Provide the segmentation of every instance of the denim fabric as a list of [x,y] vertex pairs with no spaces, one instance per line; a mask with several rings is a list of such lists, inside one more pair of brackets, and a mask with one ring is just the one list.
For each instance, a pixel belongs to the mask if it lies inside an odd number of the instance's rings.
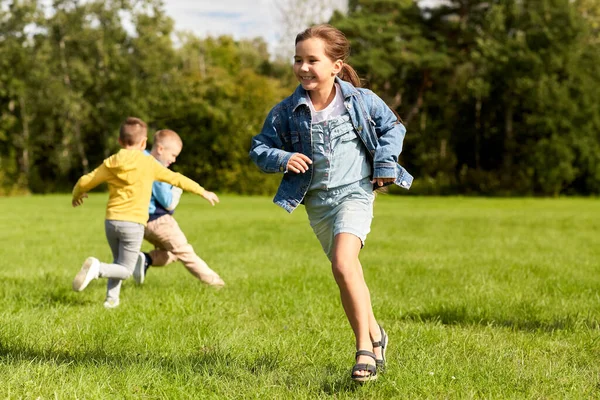
[[[397,164],[398,156],[401,152],[405,129],[394,114],[384,102],[370,90],[355,87],[351,84],[336,77],[336,81],[340,86],[352,125],[368,155],[372,166],[372,178],[393,177],[396,184],[406,189],[411,186],[413,178],[404,168]],[[252,139],[250,157],[262,171],[269,173],[285,172],[288,161],[293,153],[302,153],[313,159],[313,147],[311,135],[311,115],[308,103],[308,93],[299,85],[293,94],[275,106],[267,116],[261,132]],[[311,184],[314,171],[311,166],[305,174],[285,173],[274,200],[276,204],[291,212],[302,202]]]
[[335,188],[359,181],[371,175],[371,167],[366,154],[365,148],[361,145],[350,121],[350,117],[348,113],[323,122],[312,124],[313,162],[312,167],[314,172],[309,190]]
[[373,215],[373,206],[374,196],[369,178],[361,180],[332,190],[314,190],[307,193],[304,204],[310,224],[326,255],[331,261],[333,254],[333,245],[335,236],[341,233],[349,233],[359,237],[363,246],[369,233]]

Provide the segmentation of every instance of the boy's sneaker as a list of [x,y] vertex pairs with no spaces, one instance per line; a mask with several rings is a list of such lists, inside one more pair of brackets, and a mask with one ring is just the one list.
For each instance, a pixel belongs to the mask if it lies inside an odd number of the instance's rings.
[[103,304],[105,308],[110,309],[118,307],[120,303],[119,299],[107,298]]
[[138,255],[135,266],[133,272],[133,277],[136,283],[141,285],[144,281],[146,268],[145,269],[146,259],[144,253],[140,252]]
[[146,275],[148,270],[152,264],[152,259],[149,253],[143,253],[145,257],[145,267],[144,269]]
[[83,264],[80,270],[74,278],[72,286],[74,291],[80,291],[84,290],[93,279],[97,279],[99,276],[99,267],[100,263],[99,260],[93,257],[88,257]]

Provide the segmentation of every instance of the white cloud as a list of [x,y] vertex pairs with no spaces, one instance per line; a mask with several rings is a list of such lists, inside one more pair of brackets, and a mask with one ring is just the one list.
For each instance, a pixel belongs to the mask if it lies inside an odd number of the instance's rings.
[[226,35],[231,35],[236,39],[262,37],[269,43],[273,44],[277,39],[277,10],[274,4],[274,0],[255,0],[251,1],[245,0],[165,0],[165,9],[168,15],[174,19],[176,30],[184,30],[191,31],[200,37]]
[[[281,42],[289,42],[289,48],[292,52],[295,33],[290,38],[290,32],[285,32],[291,28],[299,31],[311,22],[323,22],[330,18],[333,8],[346,9],[347,0],[165,0],[165,9],[168,15],[175,20],[175,29],[179,31],[185,30],[190,31],[200,37],[226,35],[231,35],[236,39],[261,37],[268,43],[270,52],[282,51]],[[282,9],[293,11],[294,15],[282,15]],[[317,15],[322,21],[313,21]]]

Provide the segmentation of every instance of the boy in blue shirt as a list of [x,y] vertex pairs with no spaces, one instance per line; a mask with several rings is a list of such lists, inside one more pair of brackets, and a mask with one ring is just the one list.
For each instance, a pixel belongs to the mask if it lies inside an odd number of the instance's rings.
[[[143,274],[138,281],[143,284],[145,274],[150,266],[164,266],[178,260],[182,262],[189,272],[205,284],[216,287],[223,287],[225,283],[216,272],[211,269],[195,252],[172,215],[179,202],[182,192],[179,188],[166,183],[155,181],[152,188],[152,194],[149,209],[149,219],[144,234],[144,238],[155,246],[154,250],[149,253],[140,253],[137,263],[144,263]],[[183,144],[179,135],[174,131],[165,129],[157,131],[154,136],[153,146],[150,154],[159,162],[167,168],[175,162],[182,149]]]

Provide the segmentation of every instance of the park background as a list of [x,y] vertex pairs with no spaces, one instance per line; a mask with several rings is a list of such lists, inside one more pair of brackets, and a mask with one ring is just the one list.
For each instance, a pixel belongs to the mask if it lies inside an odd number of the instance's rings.
[[[351,63],[369,87],[403,118],[408,131],[400,162],[417,178],[411,194],[535,195],[590,195],[600,193],[600,6],[596,0],[479,1],[463,0],[421,3],[409,0],[354,0],[327,20],[346,33],[352,45]],[[159,0],[119,1],[54,1],[52,13],[37,0],[0,1],[0,185],[3,193],[39,193],[68,192],[78,177],[118,150],[116,133],[125,116],[137,116],[148,122],[151,131],[164,128],[174,129],[184,138],[185,148],[174,168],[216,191],[244,194],[272,194],[279,178],[261,174],[247,156],[251,137],[259,132],[269,108],[291,93],[296,84],[291,72],[292,40],[284,47],[269,46],[263,38],[234,40],[231,36],[201,38],[190,32],[174,32],[174,23]],[[279,3],[281,15],[288,15],[287,27],[295,31],[320,15],[305,13],[292,22],[299,9],[320,9],[309,0]]]
[[[250,138],[259,132],[268,110],[297,86],[291,72],[292,43],[250,39],[177,32],[161,1],[53,1],[50,13],[47,1],[0,1],[0,188],[0,317],[0,398],[295,398],[532,398],[598,398],[600,394],[600,202],[600,110],[600,2],[593,0],[457,0],[418,2],[403,0],[349,0],[341,11],[331,12],[332,1],[302,0],[277,3],[291,33],[312,22],[330,22],[344,31],[353,45],[350,61],[370,87],[402,116],[408,129],[400,162],[417,178],[411,191],[394,190],[376,197],[372,230],[361,255],[376,314],[391,338],[387,371],[373,384],[358,386],[349,381],[354,344],[327,261],[301,209],[289,215],[270,202],[281,176],[260,173],[248,158]],[[93,282],[83,294],[71,291],[72,279],[86,256],[111,257],[102,230],[107,193],[97,189],[80,209],[71,208],[69,192],[78,178],[116,150],[119,124],[129,115],[142,117],[153,130],[171,127],[183,136],[184,150],[173,167],[220,194],[221,203],[212,209],[201,198],[185,195],[175,215],[196,250],[228,283],[218,292],[195,281],[180,264],[151,270],[144,285],[124,282],[121,307],[110,311],[103,309],[104,282]]]

